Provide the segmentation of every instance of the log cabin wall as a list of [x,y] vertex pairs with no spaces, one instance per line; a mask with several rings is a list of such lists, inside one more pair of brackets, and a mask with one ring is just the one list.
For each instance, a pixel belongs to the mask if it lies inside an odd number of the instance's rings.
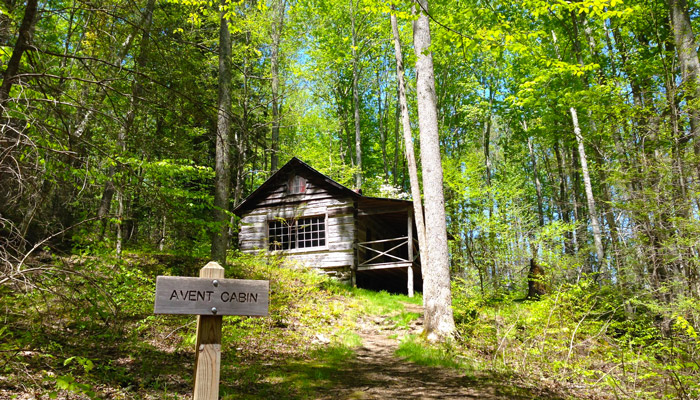
[[[245,253],[267,252],[282,255],[288,260],[305,264],[342,281],[363,287],[411,294],[422,287],[420,265],[410,254],[408,236],[413,236],[412,205],[410,201],[365,196],[338,183],[296,158],[292,158],[233,210],[242,220],[239,234],[240,248]],[[417,249],[412,253],[418,255]]]
[[[302,262],[348,283],[353,279],[352,272],[355,259],[356,221],[355,201],[352,197],[340,195],[318,181],[316,177],[303,171],[294,171],[284,179],[273,183],[250,211],[241,215],[241,229],[239,235],[240,247],[243,252],[248,253],[270,250],[269,231],[270,221],[283,221],[287,224],[305,217],[320,217],[324,222],[325,244],[320,246],[269,251],[273,254],[282,252],[289,260]],[[306,183],[303,193],[293,194],[289,192],[290,181],[297,175],[305,179]]]

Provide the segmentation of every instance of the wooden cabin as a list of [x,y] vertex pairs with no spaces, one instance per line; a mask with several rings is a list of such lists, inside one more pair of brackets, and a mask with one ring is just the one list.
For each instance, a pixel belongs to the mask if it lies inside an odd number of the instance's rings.
[[288,259],[298,261],[345,282],[365,288],[412,294],[414,290],[422,290],[421,270],[413,217],[412,201],[364,196],[336,182],[297,158],[293,158],[245,199],[233,212],[241,218],[239,238],[241,251],[249,253],[266,251],[284,255]]

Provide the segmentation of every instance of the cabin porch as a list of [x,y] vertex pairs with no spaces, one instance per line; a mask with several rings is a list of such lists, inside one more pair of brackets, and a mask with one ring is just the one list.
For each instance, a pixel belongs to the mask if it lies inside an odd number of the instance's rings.
[[358,287],[376,290],[384,290],[395,293],[402,293],[412,295],[414,291],[422,291],[422,278],[418,247],[413,220],[413,210],[408,202],[397,200],[367,198],[358,205],[358,241],[356,245],[357,262],[355,267],[356,283]]

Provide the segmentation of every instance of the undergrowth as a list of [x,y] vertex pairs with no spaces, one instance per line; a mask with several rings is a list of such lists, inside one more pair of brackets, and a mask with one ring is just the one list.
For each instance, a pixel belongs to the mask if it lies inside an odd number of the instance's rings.
[[460,356],[472,360],[481,370],[508,371],[573,387],[586,388],[591,393],[623,399],[700,399],[700,342],[692,323],[681,315],[698,315],[700,311],[697,305],[688,305],[685,314],[661,307],[652,298],[628,297],[623,290],[598,286],[589,281],[577,285],[565,286],[537,301],[521,301],[518,295],[501,295],[485,299],[464,286],[455,284],[453,288],[453,302],[460,340]]
[[[191,391],[196,323],[193,316],[153,316],[154,283],[157,275],[195,275],[207,260],[167,254],[131,253],[119,259],[104,254],[30,260],[37,272],[23,280],[0,286],[0,305],[4,312],[0,326],[0,397],[57,398],[172,399],[187,397]],[[427,344],[421,336],[404,336],[396,354],[420,365],[454,368],[471,375],[490,371],[499,376],[516,375],[530,380],[579,389],[596,397],[647,399],[700,399],[700,342],[695,328],[700,317],[700,307],[690,300],[676,299],[673,307],[663,306],[652,297],[628,296],[623,288],[610,288],[586,282],[562,287],[536,301],[522,301],[516,293],[485,296],[458,282],[453,286],[453,308],[458,330],[457,340],[441,345]],[[223,325],[221,398],[308,398],[333,386],[339,372],[362,342],[355,332],[358,320],[366,314],[405,331],[420,314],[406,310],[406,304],[421,305],[421,299],[351,288],[304,268],[284,266],[278,257],[235,254],[226,270],[226,278],[266,279],[271,283],[268,318],[225,317]]]
[[[108,255],[88,255],[37,261],[38,272],[23,282],[0,286],[0,306],[5,311],[0,331],[0,398],[27,396],[34,398],[90,398],[145,399],[181,398],[191,393],[196,321],[194,316],[152,315],[156,275],[196,275],[207,260],[175,255],[132,253],[117,259]],[[384,294],[361,296],[359,301],[353,295],[354,291],[305,268],[284,267],[280,258],[235,254],[226,270],[226,278],[266,279],[270,281],[269,316],[264,318],[224,317],[222,349],[221,398],[308,398],[313,392],[330,384],[324,377],[354,354],[352,349],[360,345],[360,339],[353,331],[356,321],[366,305],[373,305],[373,312],[383,312],[386,307],[396,307],[396,299],[381,305],[389,296]]]
[[459,369],[466,372],[472,369],[472,366],[463,359],[459,358],[455,347],[450,343],[444,343],[429,345],[422,339],[414,335],[409,335],[402,340],[396,352],[398,356],[420,365],[435,367],[445,367]]

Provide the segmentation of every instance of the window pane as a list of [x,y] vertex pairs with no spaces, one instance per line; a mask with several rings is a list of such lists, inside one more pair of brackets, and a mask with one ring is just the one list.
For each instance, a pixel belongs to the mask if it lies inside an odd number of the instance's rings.
[[278,220],[268,221],[268,242],[270,250],[286,250],[298,248],[305,248],[325,246],[325,217],[306,217],[290,221]]

